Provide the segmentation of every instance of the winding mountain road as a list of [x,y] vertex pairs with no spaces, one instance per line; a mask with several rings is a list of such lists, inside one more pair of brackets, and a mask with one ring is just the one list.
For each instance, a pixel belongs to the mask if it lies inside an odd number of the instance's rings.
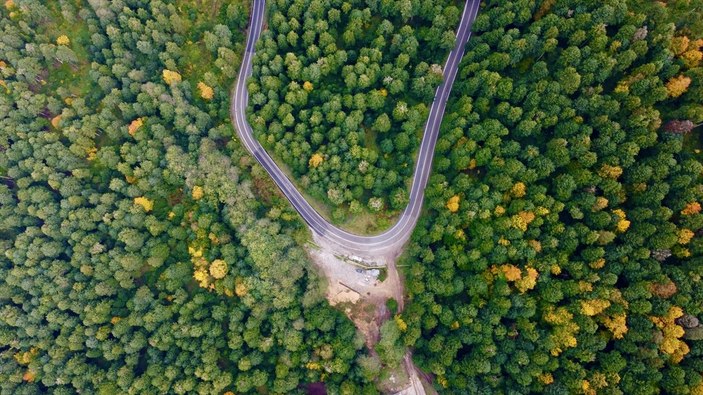
[[330,224],[309,204],[256,139],[246,117],[248,101],[247,79],[252,75],[252,61],[255,50],[255,45],[259,38],[264,22],[265,8],[265,0],[253,0],[251,17],[245,53],[232,98],[231,107],[231,117],[242,143],[264,168],[311,229],[321,237],[339,247],[341,251],[365,257],[376,257],[400,249],[410,236],[415,226],[421,211],[425,188],[430,174],[435,147],[447,101],[457,73],[459,63],[464,53],[464,48],[471,34],[471,27],[479,10],[480,0],[466,0],[460,23],[456,35],[455,45],[448,57],[443,69],[443,82],[438,86],[424,131],[411,188],[408,204],[398,221],[388,230],[378,235],[370,236],[362,236],[349,233]]

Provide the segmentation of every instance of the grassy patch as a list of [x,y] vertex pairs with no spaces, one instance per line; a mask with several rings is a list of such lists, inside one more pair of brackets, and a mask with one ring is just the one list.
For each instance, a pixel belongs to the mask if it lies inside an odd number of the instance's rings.
[[210,51],[207,50],[202,40],[196,42],[188,41],[184,46],[182,50],[183,57],[181,60],[181,65],[184,71],[184,77],[191,82],[191,86],[195,87],[199,81],[202,81],[205,73],[212,70],[214,61],[213,56]]
[[365,148],[366,148],[373,151],[377,153],[379,153],[378,143],[377,139],[378,137],[376,132],[369,128],[365,128],[364,139],[364,144]]
[[335,224],[352,233],[370,235],[380,233],[389,228],[400,218],[398,214],[389,215],[384,213],[374,213],[366,211],[359,214],[348,214],[345,220],[340,222],[335,222]]
[[67,97],[85,97],[89,96],[93,88],[92,82],[88,76],[90,66],[87,61],[76,66],[67,64],[63,64],[56,68],[52,68],[49,72],[47,80],[47,84],[43,87],[43,91],[48,92],[55,92],[57,89],[62,88],[68,91]]
[[71,42],[68,46],[76,56],[77,60],[76,64],[61,64],[57,63],[57,67],[49,67],[46,82],[41,91],[54,92],[60,88],[67,90],[67,97],[86,97],[91,93],[93,85],[88,75],[90,68],[89,53],[87,47],[91,44],[90,32],[86,23],[76,14],[72,16],[73,20],[64,19],[59,2],[50,2],[47,6],[52,15],[50,21],[37,30],[44,35],[54,44],[59,36],[66,35]]
[[200,26],[209,24],[208,22],[216,20],[225,1],[221,0],[180,0],[176,2],[176,6],[179,11],[184,13],[194,21],[194,24]]

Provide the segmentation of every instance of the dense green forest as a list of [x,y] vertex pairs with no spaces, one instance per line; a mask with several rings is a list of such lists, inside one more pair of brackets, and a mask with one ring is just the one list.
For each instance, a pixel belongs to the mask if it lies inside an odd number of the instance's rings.
[[[306,229],[266,173],[236,140],[229,116],[230,90],[240,65],[250,4],[243,0],[6,0],[0,12],[0,393],[218,393],[307,393],[309,384],[322,383],[329,394],[376,393],[380,369],[400,365],[407,348],[440,393],[703,394],[703,195],[700,130],[703,119],[703,0],[486,0],[479,13],[447,109],[426,194],[425,211],[400,262],[405,268],[407,301],[403,312],[381,325],[379,345],[369,351],[351,320],[324,300],[324,283],[305,255]],[[257,48],[250,88],[249,119],[261,143],[288,168],[303,190],[330,208],[334,222],[372,213],[387,216],[404,207],[422,129],[464,4],[448,0],[268,0],[266,28]]]
[[250,122],[261,144],[288,166],[300,186],[312,197],[332,207],[331,218],[338,222],[362,213],[397,212],[408,204],[408,183],[414,170],[414,153],[418,147],[435,89],[441,81],[443,60],[454,45],[454,31],[458,24],[463,4],[447,0],[385,1],[373,0],[335,1],[280,0],[268,2],[268,30],[264,31],[257,47],[250,92]]
[[406,258],[410,304],[402,315],[408,326],[401,341],[415,348],[414,358],[420,367],[435,375],[437,388],[446,393],[518,393],[703,394],[702,260],[701,171],[698,134],[690,134],[695,125],[703,122],[701,50],[701,1],[522,1],[488,1],[476,20],[437,146],[434,171],[426,193],[427,214],[421,218]]
[[299,222],[262,171],[234,140],[229,118],[229,90],[240,62],[249,5],[243,2],[79,1],[7,1],[0,12],[0,299],[0,393],[14,393],[250,393],[265,389],[277,393],[303,392],[302,384],[324,381],[331,392],[360,393],[363,382],[355,363],[363,343],[349,320],[325,302],[317,275],[309,271],[304,252],[293,239]]

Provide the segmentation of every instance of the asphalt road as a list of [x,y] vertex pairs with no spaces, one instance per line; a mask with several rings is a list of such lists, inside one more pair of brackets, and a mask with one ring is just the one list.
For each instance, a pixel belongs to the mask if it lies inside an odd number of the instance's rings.
[[459,27],[456,33],[455,45],[448,57],[443,69],[444,79],[437,89],[424,131],[411,188],[408,205],[395,225],[382,234],[371,236],[362,236],[349,233],[334,226],[325,220],[303,197],[255,138],[246,117],[246,110],[248,103],[247,79],[251,76],[254,51],[263,26],[265,13],[265,0],[253,0],[252,9],[245,54],[237,82],[232,96],[231,115],[236,130],[243,144],[261,164],[311,229],[326,240],[340,247],[342,251],[365,257],[373,257],[385,254],[398,249],[408,240],[415,226],[422,207],[424,192],[431,170],[435,146],[446,104],[456,76],[459,63],[464,53],[464,48],[471,34],[471,27],[478,11],[480,0],[466,0]]

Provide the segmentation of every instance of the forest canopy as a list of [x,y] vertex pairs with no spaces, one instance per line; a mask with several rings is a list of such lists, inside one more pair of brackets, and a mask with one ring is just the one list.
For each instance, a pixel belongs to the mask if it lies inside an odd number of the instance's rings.
[[8,1],[0,12],[0,298],[0,393],[251,393],[263,388],[280,394],[305,390],[304,384],[324,381],[329,391],[361,393],[365,380],[357,375],[356,360],[363,344],[351,321],[326,303],[318,276],[311,270],[296,238],[301,223],[258,166],[234,139],[229,117],[229,92],[240,62],[249,10],[245,2],[75,1]]
[[415,362],[436,377],[436,385],[446,393],[484,393],[514,391],[518,393],[567,393],[688,394],[703,391],[702,290],[701,161],[699,135],[691,132],[703,119],[701,65],[702,30],[688,14],[693,2],[633,2],[613,0],[604,2],[550,1],[490,1],[477,17],[437,145],[433,174],[426,192],[428,214],[421,218],[406,256],[410,304],[402,315],[408,326],[402,342],[415,348]]
[[[701,0],[604,0],[484,0],[444,115],[421,218],[402,258],[407,300],[387,302],[390,319],[379,325],[378,344],[370,350],[350,319],[325,301],[325,284],[305,253],[310,238],[303,223],[266,173],[237,141],[230,120],[230,92],[242,59],[250,2],[240,0],[56,0],[8,0],[0,10],[0,393],[307,393],[310,385],[322,386],[330,394],[377,394],[380,369],[402,365],[407,349],[439,393],[703,394],[703,194],[700,126],[703,122],[703,7]],[[253,62],[248,117],[258,139],[311,197],[328,208],[335,223],[362,214],[389,215],[405,207],[415,152],[464,3],[450,0],[268,0],[265,27]]]
[[362,1],[276,0],[267,3],[269,24],[259,40],[250,83],[250,122],[259,141],[288,167],[299,184],[311,197],[332,207],[332,220],[339,221],[367,212],[374,213],[399,212],[409,203],[407,186],[414,168],[414,154],[418,147],[435,89],[442,80],[442,63],[453,46],[463,4],[445,0],[389,1]]

